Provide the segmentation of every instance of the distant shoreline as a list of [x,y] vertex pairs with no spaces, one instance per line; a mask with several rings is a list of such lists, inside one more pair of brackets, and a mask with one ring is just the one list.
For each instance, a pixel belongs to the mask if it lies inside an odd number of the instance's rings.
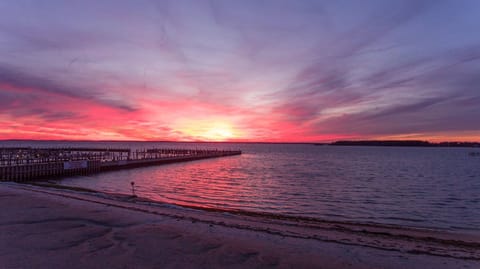
[[476,147],[480,147],[480,142],[466,142],[456,141],[438,142],[436,143],[427,141],[415,140],[343,140],[332,142],[278,142],[232,141],[152,141],[130,140],[47,140],[25,139],[0,139],[0,142],[61,142],[84,143],[160,143],[168,143],[191,144],[271,144],[300,145],[332,146],[371,146],[394,147]]
[[[480,142],[444,142],[434,143],[426,141],[412,140],[366,140],[362,141],[336,141],[327,145],[340,146],[373,146],[394,147],[480,147]],[[315,144],[318,145],[323,145],[321,144]]]

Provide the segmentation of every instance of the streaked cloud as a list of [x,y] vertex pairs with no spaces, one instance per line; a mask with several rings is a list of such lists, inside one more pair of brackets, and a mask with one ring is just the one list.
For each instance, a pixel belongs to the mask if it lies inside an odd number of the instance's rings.
[[209,134],[232,133],[227,139],[238,141],[318,141],[342,139],[371,138],[480,139],[480,129],[476,123],[480,114],[480,78],[480,36],[476,34],[480,19],[480,4],[476,1],[252,1],[73,1],[7,1],[0,2],[0,56],[0,138],[188,140],[207,139]]

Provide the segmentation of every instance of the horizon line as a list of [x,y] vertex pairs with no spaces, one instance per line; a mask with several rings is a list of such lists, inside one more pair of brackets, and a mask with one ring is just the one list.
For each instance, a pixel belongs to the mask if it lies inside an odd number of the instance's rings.
[[0,142],[17,141],[26,141],[49,142],[136,142],[159,143],[228,143],[261,144],[324,144],[326,145],[342,141],[343,142],[366,142],[393,141],[391,142],[409,141],[413,142],[418,141],[423,142],[427,142],[431,144],[452,143],[480,143],[480,141],[448,141],[434,142],[427,140],[410,139],[390,140],[375,139],[343,140],[338,140],[327,142],[298,142],[292,141],[288,142],[276,141],[212,141],[198,140],[194,141],[168,140],[99,140],[87,139],[83,140],[67,139],[0,139]]

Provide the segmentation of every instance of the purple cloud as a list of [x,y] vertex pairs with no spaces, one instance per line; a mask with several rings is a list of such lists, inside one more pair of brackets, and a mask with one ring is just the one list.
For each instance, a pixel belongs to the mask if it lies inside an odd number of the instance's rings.
[[[178,128],[179,122],[221,120],[243,131],[244,136],[234,139],[257,140],[307,140],[312,141],[342,137],[369,138],[418,134],[480,132],[478,125],[480,93],[480,36],[476,34],[480,23],[480,4],[476,1],[308,1],[278,0],[266,1],[219,1],[215,0],[185,1],[86,1],[67,3],[60,1],[7,1],[0,2],[0,10],[5,11],[0,18],[0,121],[6,118],[32,122],[31,117],[38,117],[34,124],[49,126],[49,122],[62,122],[63,126],[51,125],[50,129],[69,128],[68,122],[95,122],[90,131],[111,136],[161,139],[162,134],[169,138],[190,139],[199,135],[186,133]],[[53,101],[62,102],[62,108],[57,110],[48,107]],[[135,127],[114,127],[123,122],[129,122]]]

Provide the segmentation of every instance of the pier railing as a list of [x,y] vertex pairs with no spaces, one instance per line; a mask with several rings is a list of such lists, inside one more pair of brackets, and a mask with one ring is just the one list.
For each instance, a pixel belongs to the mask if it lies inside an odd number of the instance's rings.
[[241,150],[193,149],[158,148],[146,149],[138,149],[134,150],[121,148],[32,148],[20,147],[18,148],[0,148],[0,180],[22,181],[35,180],[57,177],[79,175],[99,172],[109,170],[121,169],[152,165],[189,161],[201,159],[235,155],[241,155]]

